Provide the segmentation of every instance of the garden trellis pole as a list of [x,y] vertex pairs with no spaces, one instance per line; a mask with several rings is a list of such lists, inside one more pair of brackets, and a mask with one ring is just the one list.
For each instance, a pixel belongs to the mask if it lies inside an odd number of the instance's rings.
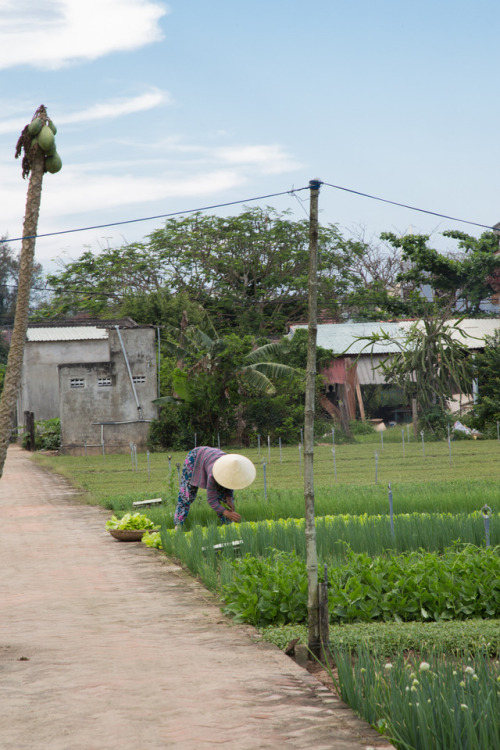
[[308,333],[305,402],[304,439],[304,487],[305,509],[306,565],[307,569],[308,591],[307,607],[308,611],[308,645],[310,658],[321,658],[322,645],[320,636],[318,570],[315,521],[313,468],[314,454],[314,423],[315,401],[317,330],[317,285],[318,203],[320,180],[311,180],[309,184],[310,190],[309,253],[308,306]]

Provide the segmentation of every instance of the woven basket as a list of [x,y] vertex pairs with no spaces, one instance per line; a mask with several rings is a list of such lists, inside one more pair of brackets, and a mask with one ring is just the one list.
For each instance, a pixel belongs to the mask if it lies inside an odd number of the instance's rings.
[[116,539],[120,541],[141,541],[142,537],[147,530],[141,530],[127,529],[123,530],[117,529],[108,529],[109,533]]

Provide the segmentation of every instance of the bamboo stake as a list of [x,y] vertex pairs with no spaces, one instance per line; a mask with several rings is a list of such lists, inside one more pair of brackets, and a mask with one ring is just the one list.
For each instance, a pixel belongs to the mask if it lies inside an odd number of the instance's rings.
[[317,255],[318,233],[318,200],[320,183],[317,179],[309,182],[310,192],[309,257],[308,310],[308,335],[305,404],[304,439],[304,487],[305,509],[306,562],[308,586],[308,640],[309,658],[321,658],[322,649],[319,622],[319,605],[318,572],[314,502],[313,462],[314,458],[314,420],[316,368],[317,316]]

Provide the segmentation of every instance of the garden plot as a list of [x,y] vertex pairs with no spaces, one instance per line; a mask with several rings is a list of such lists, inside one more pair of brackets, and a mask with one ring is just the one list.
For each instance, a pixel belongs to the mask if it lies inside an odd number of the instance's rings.
[[[498,479],[500,471],[500,444],[496,441],[421,444],[411,440],[404,445],[386,440],[384,446],[375,442],[343,446],[322,445],[315,448],[315,485],[317,544],[321,570],[327,564],[332,647],[339,670],[339,690],[356,710],[363,712],[365,703],[377,708],[365,717],[402,748],[500,748],[498,720],[492,729],[485,712],[498,718],[498,655],[500,640],[500,527],[498,517]],[[191,512],[185,534],[171,531],[177,484],[177,466],[185,455],[154,454],[132,466],[126,456],[85,459],[58,457],[43,459],[87,491],[87,496],[121,515],[131,510],[134,502],[162,496],[162,507],[148,509],[148,515],[162,532],[143,536],[144,543],[160,547],[179,560],[223,599],[227,614],[275,633],[268,638],[278,643],[280,630],[303,628],[307,609],[302,471],[297,446],[259,455],[257,450],[244,451],[257,465],[258,477],[251,489],[237,494],[237,507],[245,522],[218,528],[201,492]],[[416,656],[411,670],[367,641],[371,652],[352,660],[353,644],[348,630],[362,625],[382,632],[395,627],[399,635],[391,640],[397,652],[405,651],[405,635],[412,629],[411,651]],[[456,628],[457,635],[446,643],[435,636],[442,628]],[[449,708],[442,733],[435,728],[446,704]],[[487,521],[481,511],[487,504],[493,512]],[[401,734],[401,726],[412,727],[412,736]],[[368,692],[368,679],[378,688],[378,692]],[[235,558],[233,541],[238,541],[239,558]],[[447,672],[453,658],[456,674]],[[400,707],[395,704],[400,698],[408,700]],[[422,662],[430,667],[419,674]],[[421,711],[423,699],[430,708]],[[426,628],[416,637],[415,628]],[[452,728],[457,732],[449,745]]]

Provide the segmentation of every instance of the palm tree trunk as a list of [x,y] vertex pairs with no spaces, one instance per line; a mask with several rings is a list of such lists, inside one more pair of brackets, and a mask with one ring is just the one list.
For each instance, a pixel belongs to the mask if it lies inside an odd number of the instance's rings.
[[35,247],[44,171],[44,153],[37,147],[33,156],[27,194],[20,262],[17,300],[14,324],[2,394],[0,401],[0,476],[2,476],[9,442],[13,424],[13,416],[19,392],[29,311],[29,302],[32,279]]

